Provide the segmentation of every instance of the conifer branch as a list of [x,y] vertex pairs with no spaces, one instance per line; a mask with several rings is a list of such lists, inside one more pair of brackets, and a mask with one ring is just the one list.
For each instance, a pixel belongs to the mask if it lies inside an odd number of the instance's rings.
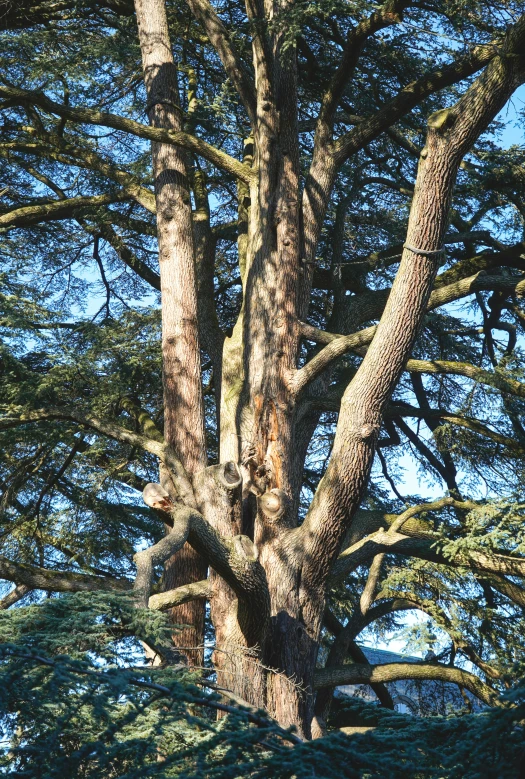
[[38,106],[47,112],[76,123],[104,126],[155,142],[176,145],[206,159],[218,168],[243,181],[249,183],[254,175],[250,168],[216,147],[199,138],[188,133],[149,126],[121,116],[85,107],[73,107],[55,102],[42,93],[25,90],[1,84],[0,89],[0,96],[12,102],[17,102],[21,105],[28,104]]
[[93,196],[82,196],[41,203],[29,204],[0,214],[0,230],[31,226],[39,223],[70,218],[74,218],[77,212],[96,208],[113,203],[129,200],[131,195],[123,191],[118,193],[111,193]]

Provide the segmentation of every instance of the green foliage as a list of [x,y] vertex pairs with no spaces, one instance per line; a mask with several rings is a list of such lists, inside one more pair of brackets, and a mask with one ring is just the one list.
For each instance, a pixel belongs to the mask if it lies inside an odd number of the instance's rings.
[[353,778],[462,779],[513,779],[523,752],[522,723],[525,713],[525,688],[519,685],[505,696],[515,706],[464,717],[419,719],[356,700],[338,699],[332,715],[332,726],[339,728],[357,727],[370,729],[351,736],[339,731],[313,743],[294,744],[289,735],[262,712],[257,713],[230,706],[227,716],[216,720],[216,707],[224,704],[214,692],[207,692],[185,668],[149,667],[137,663],[137,648],[125,647],[124,633],[158,641],[166,637],[167,621],[150,611],[134,609],[129,597],[104,594],[76,594],[48,600],[38,607],[20,608],[0,615],[0,722],[3,744],[0,766],[9,776],[48,779],[74,776],[95,779],[102,777],[177,777],[181,779],[293,779],[345,777]]
[[[523,686],[507,695],[518,707],[458,718],[417,721],[356,702],[337,707],[332,726],[373,724],[376,730],[358,735],[333,734],[313,744],[295,745],[264,714],[258,725],[240,710],[215,721],[217,699],[183,669],[143,667],[139,639],[162,647],[172,642],[165,618],[134,608],[128,596],[93,592],[54,598],[40,591],[27,594],[23,607],[0,613],[0,698],[5,736],[2,771],[20,777],[269,777],[407,777],[411,779],[514,778],[522,739]],[[411,423],[421,446],[402,431],[401,404],[422,405],[413,376],[402,376],[393,400],[399,415],[387,418],[363,509],[397,513],[436,492],[454,491],[484,501],[473,511],[447,509],[425,515],[433,531],[434,548],[449,564],[393,554],[385,556],[376,604],[407,598],[419,604],[421,621],[407,628],[403,611],[387,613],[359,631],[359,639],[388,641],[394,633],[423,654],[435,635],[440,659],[473,669],[460,649],[462,641],[504,678],[492,683],[499,690],[520,680],[525,626],[522,607],[498,588],[498,580],[480,576],[457,562],[469,552],[523,556],[523,509],[525,498],[523,398],[448,373],[421,381],[427,407],[475,420],[516,444],[512,448],[474,429],[432,418]],[[47,407],[96,415],[135,433],[141,424],[122,402],[131,399],[163,430],[159,295],[143,274],[158,272],[154,215],[134,199],[76,211],[67,218],[0,230],[0,405],[3,418]],[[161,538],[162,523],[139,499],[144,482],[158,480],[158,463],[151,455],[65,418],[0,430],[0,552],[6,559],[64,572],[87,573],[132,580],[134,551]],[[470,79],[428,97],[342,166],[318,245],[318,269],[340,286],[314,285],[308,322],[331,332],[346,332],[378,321],[377,299],[391,286],[406,229],[411,193],[429,115],[453,103]],[[74,0],[60,4],[3,3],[0,22],[18,14],[19,24],[1,34],[0,70],[9,82],[71,104],[101,108],[144,122],[145,98],[132,2]],[[0,213],[61,198],[117,192],[116,168],[136,178],[144,188],[153,189],[149,144],[119,132],[67,122],[31,106],[1,105]],[[450,0],[407,7],[404,20],[368,40],[336,114],[335,136],[350,132],[360,118],[373,115],[410,82],[479,44],[500,40],[510,19],[522,11],[523,1]],[[504,116],[476,143],[458,177],[449,230],[478,236],[448,244],[441,273],[455,274],[466,261],[473,275],[490,255],[524,239],[524,150],[503,138],[509,124]],[[486,291],[428,314],[412,356],[419,359],[466,362],[523,383],[523,306],[520,298]],[[300,62],[298,91],[302,177],[306,176],[313,146],[313,128],[322,95],[335,72],[347,34],[378,7],[374,2],[305,1],[289,4],[271,23],[282,35],[281,48]],[[185,111],[190,69],[197,78],[195,133],[240,159],[248,128],[245,113],[211,46],[181,0],[169,0],[168,10]],[[212,281],[220,327],[229,336],[242,304],[237,247],[237,182],[199,158],[191,163],[205,174],[213,228],[220,230]],[[300,495],[303,516],[329,459],[337,416],[334,410],[316,417]],[[252,63],[251,33],[243,5],[229,0],[215,5],[248,69]],[[329,595],[329,605],[343,623],[356,612],[369,569],[362,565]],[[217,456],[215,380],[208,357],[202,354],[210,461]],[[351,353],[336,364],[328,392],[337,400],[362,358]],[[100,233],[110,227],[143,268],[138,274]],[[488,270],[504,281],[523,271],[522,257]],[[334,236],[342,205],[344,242],[339,255]],[[318,348],[303,343],[302,363]]]

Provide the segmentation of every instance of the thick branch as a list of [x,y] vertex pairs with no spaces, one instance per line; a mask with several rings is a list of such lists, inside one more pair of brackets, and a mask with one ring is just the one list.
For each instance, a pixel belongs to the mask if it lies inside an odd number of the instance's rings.
[[0,578],[13,582],[19,585],[24,585],[29,589],[37,589],[61,592],[98,591],[107,590],[131,590],[132,583],[128,580],[62,571],[58,572],[22,563],[15,563],[4,557],[0,557]]
[[31,591],[30,587],[24,584],[20,584],[15,586],[14,590],[13,590],[0,600],[0,609],[3,610],[8,609],[12,605],[19,601],[27,595]]
[[379,30],[401,21],[401,13],[407,4],[406,0],[389,0],[366,19],[362,20],[356,27],[351,29],[347,37],[341,61],[323,98],[316,132],[323,136],[323,141],[327,140],[327,133],[331,133],[334,115],[345,89],[352,77],[366,41]]
[[153,580],[154,566],[163,564],[182,547],[187,540],[191,521],[195,512],[182,506],[177,506],[172,512],[173,525],[169,533],[154,545],[134,555],[137,570],[134,588],[140,601],[145,608],[148,604]]
[[178,587],[178,588],[157,594],[151,595],[148,602],[148,607],[153,610],[165,610],[194,600],[203,599],[208,599],[213,595],[208,579],[192,583]]
[[112,203],[130,199],[128,193],[122,192],[120,193],[99,195],[95,196],[82,196],[43,203],[37,203],[21,207],[0,215],[0,229],[24,227],[43,222],[65,219],[74,217],[77,211],[98,207]]
[[318,670],[315,674],[314,685],[316,689],[349,684],[369,684],[373,682],[387,683],[405,679],[416,680],[436,680],[456,684],[466,689],[489,706],[499,706],[498,695],[494,690],[474,675],[458,668],[436,664],[414,663],[394,663],[385,665],[362,665],[354,664],[342,667]]

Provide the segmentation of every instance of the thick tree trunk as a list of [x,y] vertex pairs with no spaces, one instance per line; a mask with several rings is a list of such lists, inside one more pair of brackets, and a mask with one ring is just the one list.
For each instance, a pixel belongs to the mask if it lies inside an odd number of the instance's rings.
[[[199,344],[192,215],[188,174],[184,152],[170,144],[153,143],[152,148],[155,185],[162,308],[162,344],[164,399],[164,439],[174,449],[189,476],[205,467],[206,461]],[[152,126],[177,131],[182,128],[177,72],[171,49],[164,0],[136,0],[136,10],[147,97],[148,115]],[[185,653],[191,663],[203,665],[203,647],[205,602],[199,600],[170,609],[170,616],[174,623],[187,626],[173,635],[177,646],[192,648]],[[165,564],[165,588],[170,589],[205,578],[208,564],[187,544]],[[166,472],[160,480],[175,499],[176,491]]]
[[[154,145],[154,153],[163,311],[163,341],[166,441],[175,449],[193,483],[197,509],[224,539],[239,570],[256,570],[255,579],[228,577],[211,556],[211,613],[216,633],[215,663],[220,684],[256,706],[264,705],[284,726],[295,725],[305,738],[311,735],[315,665],[330,571],[366,488],[383,412],[409,356],[424,316],[440,258],[455,178],[461,159],[521,81],[521,59],[497,57],[454,108],[430,117],[426,148],[422,151],[402,261],[374,338],[355,377],[343,396],[332,456],[304,523],[298,528],[297,507],[301,468],[296,449],[297,400],[314,373],[309,365],[297,371],[301,320],[306,315],[311,266],[326,204],[335,177],[338,159],[331,142],[331,118],[348,75],[339,72],[323,103],[314,159],[306,186],[301,216],[297,116],[296,61],[291,49],[283,50],[283,33],[267,24],[287,3],[247,1],[247,11],[253,26],[254,88],[229,43],[222,24],[205,0],[189,0],[240,94],[252,124],[254,173],[248,189],[240,185],[242,226],[239,242],[243,305],[232,335],[223,342],[220,402],[220,462],[232,461],[230,483],[228,465],[206,468],[195,290],[193,233],[199,246],[199,267],[208,276],[200,282],[201,317],[210,294],[211,262],[207,207],[202,182],[195,181],[196,217],[205,221],[193,231],[184,156],[173,147]],[[179,129],[178,92],[162,0],[136,0],[151,122],[158,126]],[[355,31],[356,52],[371,31],[395,21],[398,15],[387,12]],[[216,321],[200,325],[213,361],[218,362]],[[237,464],[243,469],[244,493],[240,495]],[[301,459],[306,451],[306,442],[300,438]],[[513,47],[512,31],[505,46]],[[251,147],[245,161],[251,163]]]

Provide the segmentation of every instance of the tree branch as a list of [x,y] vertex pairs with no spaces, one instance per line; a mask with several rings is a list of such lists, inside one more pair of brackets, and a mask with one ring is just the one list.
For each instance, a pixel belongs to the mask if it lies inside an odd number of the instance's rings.
[[[378,326],[372,326],[348,335],[337,335],[323,331],[305,323],[301,323],[301,330],[303,337],[314,342],[328,344],[319,352],[302,368],[297,371],[292,381],[293,392],[297,395],[333,362],[349,351],[358,351],[371,343]],[[426,310],[430,311],[478,291],[499,291],[505,293],[523,294],[525,290],[525,281],[522,276],[509,279],[501,276],[487,276],[482,271],[473,276],[465,278],[435,290],[431,293]],[[367,319],[380,315],[388,297],[389,290],[377,292],[377,312],[367,308]],[[460,363],[450,363],[460,366]],[[489,376],[493,375],[484,371]],[[407,370],[411,370],[407,364]],[[515,382],[516,387],[520,384]]]
[[8,609],[12,605],[16,603],[26,596],[28,593],[32,591],[30,587],[24,584],[17,584],[14,589],[10,593],[0,600],[0,609],[3,610]]
[[7,229],[30,226],[38,223],[75,217],[77,211],[83,209],[97,208],[101,206],[116,202],[120,202],[131,199],[127,192],[90,196],[82,196],[43,203],[36,203],[24,206],[5,213],[0,214],[0,228]]
[[156,213],[155,197],[153,192],[141,185],[139,179],[132,174],[119,168],[89,148],[83,148],[75,145],[63,137],[49,134],[42,135],[31,127],[24,127],[25,132],[35,135],[39,138],[39,142],[12,141],[0,144],[0,155],[9,161],[19,162],[17,158],[13,158],[12,151],[20,152],[59,162],[67,166],[74,166],[98,171],[111,180],[117,182],[127,194],[151,213]]
[[498,46],[492,43],[477,46],[470,52],[446,66],[424,75],[419,79],[408,84],[385,106],[375,114],[364,119],[348,133],[340,137],[334,145],[334,156],[338,167],[348,158],[369,143],[430,95],[465,79],[472,75],[488,64],[498,54]]
[[210,3],[206,0],[187,0],[188,5],[196,19],[202,24],[211,43],[218,53],[225,71],[238,93],[250,120],[252,127],[256,127],[256,102],[255,87],[242,62],[232,42],[230,34]]
[[212,593],[209,580],[207,579],[198,582],[194,582],[168,591],[149,596],[148,607],[153,610],[165,610],[198,599],[211,599]]
[[36,589],[60,592],[95,591],[108,590],[131,590],[132,584],[129,580],[63,571],[59,572],[23,563],[15,563],[4,557],[0,557],[0,578],[25,586],[29,589]]
[[187,506],[195,506],[195,500],[192,487],[184,468],[171,448],[164,443],[146,436],[135,433],[120,426],[111,421],[80,412],[56,408],[23,411],[16,416],[0,418],[0,431],[36,422],[55,420],[70,420],[123,443],[132,445],[157,456],[161,462],[165,463],[175,478],[180,497]]
[[195,512],[183,506],[175,506],[171,513],[173,523],[170,532],[158,542],[150,547],[135,554],[134,559],[137,570],[133,588],[137,595],[138,600],[145,608],[148,604],[153,580],[154,566],[162,565],[184,545],[188,537],[190,524]]
[[121,116],[83,107],[72,107],[55,102],[42,93],[17,88],[10,86],[0,85],[0,96],[12,101],[16,101],[22,105],[27,104],[36,105],[48,112],[77,123],[88,124],[108,127],[156,142],[176,145],[206,159],[218,168],[233,176],[249,183],[254,175],[250,168],[224,152],[209,144],[205,141],[190,134],[180,131],[173,131],[149,126]]
[[331,134],[335,112],[346,87],[353,75],[366,41],[379,30],[401,21],[401,14],[408,3],[407,0],[388,0],[381,7],[349,31],[345,44],[342,58],[323,97],[316,130],[316,135],[321,135],[324,143],[327,139],[327,134]]
[[318,689],[349,684],[369,684],[373,682],[387,683],[405,679],[416,680],[436,680],[456,684],[466,689],[486,704],[491,707],[500,705],[497,693],[490,687],[473,674],[457,668],[437,664],[413,663],[394,663],[383,665],[362,665],[354,664],[338,668],[323,669],[316,671],[314,679],[314,687]]

